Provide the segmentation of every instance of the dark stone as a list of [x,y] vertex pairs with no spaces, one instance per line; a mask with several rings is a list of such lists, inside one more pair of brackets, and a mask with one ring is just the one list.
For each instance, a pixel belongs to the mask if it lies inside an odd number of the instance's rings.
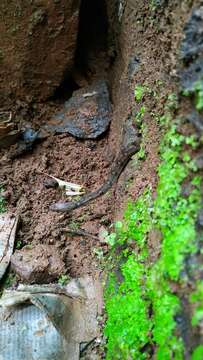
[[[203,6],[193,9],[191,16],[184,29],[185,37],[181,44],[180,52],[183,62],[184,66],[181,70],[179,75],[180,77],[182,90],[191,94],[195,93],[195,85],[197,81],[201,81],[203,78]],[[195,120],[192,118],[196,123],[196,116]]]
[[190,64],[189,66],[182,70],[181,71],[180,75],[181,83],[182,90],[188,92],[194,92],[195,88],[195,83],[201,79],[203,78],[203,58],[199,58],[201,59],[197,59],[191,63]]
[[191,16],[184,29],[185,37],[185,38],[182,43],[181,48],[181,55],[182,59],[186,62],[188,62],[198,56],[203,50],[203,6],[194,9]]
[[15,151],[11,153],[11,158],[15,158],[23,155],[27,153],[28,152],[32,151],[34,146],[39,138],[39,131],[36,131],[31,128],[27,128],[22,132],[20,137],[17,142]]
[[135,56],[131,58],[129,63],[128,66],[128,76],[129,82],[138,70],[140,65],[140,60]]
[[70,99],[63,105],[63,109],[57,114],[42,128],[42,132],[54,133],[57,134],[68,133],[77,138],[84,139],[95,139],[105,133],[109,127],[111,119],[111,107],[108,89],[106,81],[102,80],[94,82],[92,85],[74,92],[72,98]]
[[29,128],[27,129],[23,132],[21,137],[23,142],[25,142],[27,144],[33,144],[38,138],[38,134],[39,132],[32,129],[33,128]]

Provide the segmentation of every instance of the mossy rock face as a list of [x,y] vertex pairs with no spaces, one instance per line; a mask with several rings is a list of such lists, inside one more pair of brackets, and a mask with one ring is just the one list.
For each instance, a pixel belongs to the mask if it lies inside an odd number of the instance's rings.
[[77,38],[79,17],[80,0],[28,0],[12,1],[2,0],[0,3],[0,30],[1,34],[0,41],[0,104],[9,98],[20,98],[24,100],[44,100],[53,94],[54,90],[58,87],[65,73],[70,72],[72,68],[74,59]]

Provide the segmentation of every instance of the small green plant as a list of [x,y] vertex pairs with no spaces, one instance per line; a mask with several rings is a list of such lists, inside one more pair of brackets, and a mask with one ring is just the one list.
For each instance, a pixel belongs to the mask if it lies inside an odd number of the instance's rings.
[[137,125],[141,125],[142,121],[143,118],[146,111],[146,110],[145,106],[141,106],[138,112],[136,113],[135,120],[137,124]]
[[12,273],[8,273],[5,278],[5,280],[3,284],[4,289],[5,288],[8,288],[13,287],[11,286],[15,283],[16,279],[16,275]]
[[111,233],[109,234],[105,237],[105,241],[108,245],[112,247],[116,244],[117,234],[115,233]]
[[178,98],[176,93],[172,93],[168,95],[165,108],[167,109],[165,110],[177,110],[178,108]]
[[15,246],[17,250],[21,249],[23,246],[23,244],[21,240],[16,240],[16,246]]
[[102,261],[104,258],[103,250],[100,248],[94,248],[94,250],[93,251],[99,261]]
[[70,279],[71,278],[67,275],[64,275],[64,274],[60,276],[58,280],[58,284],[62,286],[66,285]]
[[146,153],[144,147],[141,145],[139,152],[137,154],[138,159],[141,160],[145,160],[146,156]]
[[194,149],[196,149],[199,145],[199,141],[196,135],[190,135],[192,136],[188,136],[185,138],[185,142],[188,146],[189,145]]
[[76,221],[71,221],[68,225],[68,227],[72,230],[78,230],[80,227],[80,223]]
[[134,93],[135,99],[138,103],[139,102],[142,100],[145,93],[145,89],[146,90],[144,86],[142,85],[137,85],[135,88]]
[[196,82],[194,87],[195,97],[195,101],[196,109],[199,111],[203,110],[203,80],[201,80]]
[[149,5],[151,11],[155,11],[158,5],[158,0],[150,0]]

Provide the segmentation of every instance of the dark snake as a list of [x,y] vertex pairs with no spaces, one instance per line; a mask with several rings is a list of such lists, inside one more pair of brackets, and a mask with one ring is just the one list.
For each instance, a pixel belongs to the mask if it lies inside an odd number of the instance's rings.
[[93,192],[91,192],[81,197],[78,201],[68,202],[59,202],[55,204],[51,205],[50,210],[60,212],[70,212],[80,207],[84,206],[88,203],[105,194],[112,186],[118,179],[131,158],[138,150],[139,152],[140,144],[140,139],[138,131],[135,125],[131,119],[128,119],[125,125],[123,130],[122,139],[119,152],[112,167],[111,172],[108,178],[105,182],[100,188]]

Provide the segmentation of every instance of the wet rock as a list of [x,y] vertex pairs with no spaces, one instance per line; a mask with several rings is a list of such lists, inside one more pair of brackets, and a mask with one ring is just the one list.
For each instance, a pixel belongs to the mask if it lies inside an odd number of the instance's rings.
[[65,73],[71,72],[73,66],[76,47],[78,28],[80,0],[40,1],[33,1],[21,2],[2,0],[0,3],[0,31],[2,35],[0,38],[0,63],[1,67],[0,82],[0,103],[12,96],[19,99],[26,100],[41,100],[46,99],[52,95],[63,79]]
[[37,140],[38,136],[38,131],[33,130],[32,128],[28,128],[23,131],[25,132],[23,132],[21,137],[23,142],[28,143],[26,144],[31,144],[35,142]]
[[179,313],[175,316],[175,320],[177,325],[177,330],[178,332],[181,336],[187,346],[185,350],[185,359],[190,359],[192,344],[194,341],[193,337],[193,333],[191,333],[191,321],[189,316],[188,315],[190,310],[189,305],[187,301],[184,297],[182,297],[181,302],[181,312]]
[[192,123],[201,135],[203,131],[203,116],[202,111],[198,111],[194,108],[197,108],[197,104],[195,104],[197,93],[197,84],[201,84],[203,76],[203,6],[199,6],[194,9],[184,29],[185,37],[181,45],[180,51],[183,62],[183,66],[179,74],[181,82],[181,86],[182,90],[186,95],[190,95],[190,100],[194,110],[187,115],[186,118],[190,123]]
[[77,138],[84,139],[95,139],[105,133],[109,127],[111,119],[111,107],[108,89],[106,81],[100,80],[95,82],[90,86],[74,92],[72,98],[65,102],[63,109],[50,120],[42,129],[42,131],[59,134],[64,133],[68,133]]
[[187,62],[195,58],[200,55],[201,52],[203,52],[203,6],[194,9],[191,16],[184,29],[185,37],[182,43],[181,48],[181,56],[184,61]]
[[60,258],[58,251],[55,246],[43,245],[38,245],[34,247],[26,246],[20,250],[16,250],[11,259],[11,264],[12,268],[21,279],[30,283],[47,283],[56,280],[59,276],[59,275],[65,271],[65,266],[63,262]]
[[203,131],[203,115],[195,110],[192,110],[194,111],[186,116],[186,121],[187,119],[190,123],[194,125],[198,132],[199,131],[201,134]]
[[191,64],[184,69],[182,70],[180,75],[181,81],[181,85],[182,89],[184,92],[193,93],[195,90],[195,86],[196,82],[203,78],[203,61],[202,59],[198,59],[194,61]]
[[181,57],[184,63],[185,67],[181,70],[180,75],[182,90],[184,91],[193,93],[195,89],[195,83],[203,78],[203,56],[202,58],[203,53],[203,6],[194,9],[189,20],[186,25],[184,29],[185,37],[181,45],[180,51]]

